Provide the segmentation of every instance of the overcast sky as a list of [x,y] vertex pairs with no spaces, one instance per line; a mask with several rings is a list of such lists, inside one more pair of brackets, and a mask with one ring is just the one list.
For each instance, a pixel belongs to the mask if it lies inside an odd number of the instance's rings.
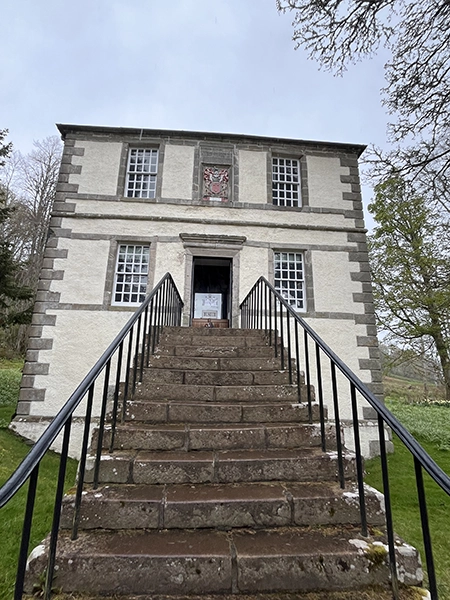
[[[387,117],[380,103],[380,89],[383,84],[383,56],[351,67],[343,79],[319,70],[317,64],[309,60],[303,50],[294,51],[290,14],[278,15],[274,0],[79,0],[73,3],[60,0],[1,0],[2,30],[2,51],[0,55],[0,127],[10,129],[9,139],[23,154],[30,150],[34,140],[57,134],[55,123],[64,123],[223,132],[368,144],[385,145]],[[366,189],[364,201],[369,202],[370,190]]]

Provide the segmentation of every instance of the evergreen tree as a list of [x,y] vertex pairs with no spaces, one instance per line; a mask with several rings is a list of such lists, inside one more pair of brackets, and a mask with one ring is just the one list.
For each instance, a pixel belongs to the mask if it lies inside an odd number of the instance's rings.
[[[7,205],[7,195],[4,187],[0,185],[0,328],[16,323],[21,324],[30,322],[32,310],[30,300],[33,295],[33,290],[16,282],[22,266],[16,259],[7,235],[7,223],[14,209]],[[12,143],[3,143],[9,130],[3,129],[0,133],[0,167],[4,165],[12,149]]]

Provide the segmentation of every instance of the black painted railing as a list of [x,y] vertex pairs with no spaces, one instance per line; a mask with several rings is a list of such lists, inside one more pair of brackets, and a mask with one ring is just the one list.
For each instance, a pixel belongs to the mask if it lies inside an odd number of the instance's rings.
[[345,488],[344,463],[344,447],[341,433],[344,423],[340,416],[345,400],[351,405],[350,425],[353,436],[352,442],[355,454],[362,536],[367,537],[368,531],[364,482],[363,455],[361,445],[359,411],[366,403],[375,410],[378,427],[377,431],[381,464],[386,517],[386,530],[393,597],[397,600],[399,596],[398,578],[395,547],[386,440],[390,428],[412,455],[415,470],[417,493],[428,579],[428,585],[432,600],[438,600],[438,595],[423,475],[424,470],[446,494],[450,496],[450,478],[435,462],[387,408],[330,348],[298,314],[286,300],[265,278],[260,277],[240,306],[241,310],[241,327],[265,330],[276,357],[280,357],[282,369],[288,370],[290,383],[298,383],[300,399],[300,384],[303,376],[307,387],[307,402],[310,421],[312,421],[313,409],[312,390],[313,386],[319,410],[322,450],[326,450],[324,394],[328,391],[334,414],[338,463],[338,477],[341,487]]
[[78,473],[72,539],[77,538],[85,470],[91,434],[91,426],[96,386],[100,383],[101,401],[97,449],[94,466],[94,488],[98,485],[99,473],[105,423],[107,411],[111,412],[111,439],[109,451],[113,451],[116,424],[124,418],[128,401],[133,395],[137,383],[141,381],[144,367],[148,365],[149,358],[154,352],[164,326],[180,326],[183,302],[170,274],[167,273],[133,315],[65,404],[33,447],[15,472],[0,490],[0,508],[9,502],[28,480],[28,491],[18,561],[14,600],[22,600],[24,582],[40,463],[59,435],[63,436],[54,506],[44,593],[44,600],[50,599],[54,571],[65,475],[71,435],[71,426],[75,411],[85,397],[84,429]]

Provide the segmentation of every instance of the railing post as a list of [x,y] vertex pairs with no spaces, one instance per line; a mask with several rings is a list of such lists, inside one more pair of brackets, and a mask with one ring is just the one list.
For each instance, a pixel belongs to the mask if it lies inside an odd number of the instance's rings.
[[[272,334],[273,329],[272,304],[272,293],[269,289],[269,315],[270,319],[269,338],[269,344],[271,347],[273,343]],[[275,351],[275,357],[276,355],[276,349]]]
[[38,476],[40,463],[39,462],[32,472],[29,479],[28,490],[22,534],[16,578],[14,597],[14,600],[22,600],[26,568],[31,531]]
[[340,424],[339,407],[338,392],[337,388],[336,371],[335,363],[331,360],[330,362],[331,366],[332,390],[334,411],[336,432],[336,436],[338,460],[339,478],[340,487],[343,489],[345,488],[345,478],[343,461],[342,448],[342,442]]
[[278,356],[278,332],[277,325],[278,327],[277,319],[278,321],[277,310],[277,304],[278,300],[275,298],[273,299],[274,309],[274,338],[275,358],[279,357]]
[[258,283],[255,290],[255,303],[256,307],[255,312],[255,329],[259,329],[260,313],[260,287],[259,283]]
[[432,546],[426,502],[422,468],[418,459],[414,456],[414,463],[420,512],[425,555],[427,567],[428,585],[431,597],[431,600],[438,600],[438,594],[434,562]]
[[322,374],[320,352],[320,348],[317,341],[315,345],[316,349],[316,362],[317,380],[318,392],[319,412],[321,435],[321,439],[322,451],[325,452],[326,450],[326,444],[325,421],[325,415],[323,399],[323,387]]
[[284,340],[284,336],[283,315],[283,306],[280,302],[280,333],[281,343],[280,348],[281,366],[281,370],[285,370],[285,359]]
[[267,304],[267,296],[268,290],[266,285],[264,283],[264,310],[265,328],[265,332],[267,335],[268,325]]
[[133,362],[133,371],[132,392],[131,397],[134,397],[136,386],[138,366],[139,346],[140,340],[141,324],[141,320],[142,315],[140,315],[137,322],[137,331],[135,344],[135,348]]
[[164,286],[158,292],[156,297],[157,313],[157,325],[156,329],[154,343],[156,340],[156,344],[158,344],[160,340],[160,333],[162,326],[162,312],[164,293]]
[[382,416],[378,413],[378,425],[380,449],[380,453],[382,472],[383,488],[385,507],[386,523],[389,554],[389,563],[391,575],[391,582],[394,599],[399,600],[398,574],[397,574],[395,548],[391,501],[388,468],[386,447],[385,440],[384,422]]
[[102,402],[99,426],[97,440],[97,446],[93,482],[93,489],[97,489],[98,485],[99,474],[102,450],[103,448],[103,442],[105,422],[107,403],[109,386],[110,370],[111,361],[108,359],[105,370],[103,391]]
[[310,424],[313,420],[312,417],[312,408],[311,385],[311,374],[310,370],[309,347],[309,338],[306,329],[304,331],[304,342],[305,362],[306,380],[307,390],[308,418]]
[[143,334],[142,339],[142,345],[140,358],[139,373],[139,383],[142,383],[143,377],[144,362],[145,358],[147,335],[148,308],[148,304],[145,309],[144,316]]
[[126,366],[125,381],[123,398],[122,405],[122,410],[121,421],[124,422],[129,391],[130,376],[130,372],[132,352],[133,341],[134,325],[129,332],[129,340],[127,352]]
[[359,497],[361,524],[361,532],[364,537],[368,537],[368,531],[366,509],[364,485],[364,472],[362,463],[362,459],[360,439],[359,428],[358,413],[356,397],[356,390],[355,386],[352,382],[350,385],[353,423],[354,437],[357,472],[357,478]]
[[293,383],[292,366],[292,355],[291,340],[290,319],[290,315],[289,310],[286,310],[286,318],[287,340],[287,345],[288,363],[289,383],[291,384]]
[[147,349],[146,364],[147,368],[149,365],[149,359],[151,354],[153,354],[154,348],[154,337],[155,333],[154,324],[155,319],[154,310],[154,299],[152,299],[150,303],[150,314],[149,318],[148,337]]
[[114,445],[118,411],[121,374],[123,355],[123,339],[120,343],[118,353],[116,376],[114,393],[113,408],[112,417],[111,436],[109,450],[110,453],[112,453],[114,449]]
[[300,404],[301,400],[301,377],[300,354],[299,342],[298,327],[298,322],[299,321],[295,320],[294,330],[295,334],[295,345],[296,353],[295,351],[296,369],[297,384],[298,396],[298,400]]
[[69,446],[72,418],[70,417],[66,423],[64,430],[64,434],[61,453],[57,485],[53,515],[53,519],[49,547],[49,552],[45,585],[44,596],[44,600],[50,600],[52,589],[52,585],[56,559],[56,553],[60,521],[63,493]]
[[82,494],[84,483],[88,444],[89,442],[90,426],[94,392],[94,383],[89,387],[85,418],[84,430],[81,455],[79,464],[77,488],[76,493],[74,515],[73,522],[72,535],[71,539],[73,540],[77,539],[80,515]]

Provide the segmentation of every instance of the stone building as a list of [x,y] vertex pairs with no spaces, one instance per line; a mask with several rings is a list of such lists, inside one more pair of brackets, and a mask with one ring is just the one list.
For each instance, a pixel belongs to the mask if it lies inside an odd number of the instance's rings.
[[[225,326],[239,327],[239,304],[260,275],[265,276],[362,380],[372,386],[374,393],[381,393],[380,372],[357,160],[365,148],[360,145],[228,134],[70,125],[57,125],[65,143],[55,205],[35,309],[19,404],[13,428],[19,433],[35,440],[152,287],[169,270],[185,302],[183,323],[186,327],[210,318]],[[366,440],[366,454],[372,453],[370,431]],[[363,417],[370,418],[370,410],[364,406]]]

